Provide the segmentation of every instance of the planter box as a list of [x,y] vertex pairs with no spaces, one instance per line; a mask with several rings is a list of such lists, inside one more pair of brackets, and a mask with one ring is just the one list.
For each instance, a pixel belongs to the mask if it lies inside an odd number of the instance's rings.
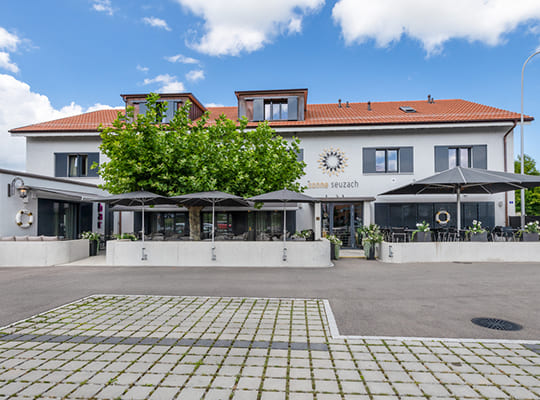
[[99,242],[98,242],[94,240],[90,240],[89,243],[89,256],[96,256],[97,254]]
[[522,239],[525,242],[532,242],[539,241],[539,233],[537,233],[523,232]]
[[331,259],[334,260],[339,260],[340,256],[340,245],[331,243]]
[[475,242],[487,242],[487,232],[482,233],[470,234],[470,241]]
[[428,232],[416,232],[414,236],[414,242],[431,242],[432,240],[432,235],[430,231]]

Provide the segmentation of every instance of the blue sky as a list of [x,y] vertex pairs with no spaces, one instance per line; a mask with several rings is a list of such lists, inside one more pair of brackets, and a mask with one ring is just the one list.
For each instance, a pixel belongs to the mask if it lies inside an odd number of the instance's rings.
[[[429,0],[380,0],[376,2],[360,0],[274,0],[270,2],[247,0],[159,0],[145,1],[123,0],[56,0],[48,1],[2,2],[0,17],[0,167],[24,170],[24,141],[8,137],[7,129],[106,107],[123,106],[119,93],[144,93],[152,91],[191,91],[205,104],[235,105],[234,90],[308,87],[310,103],[336,102],[338,98],[351,101],[380,101],[425,99],[429,93],[436,98],[460,98],[519,112],[521,67],[526,58],[540,46],[540,1],[455,0],[446,4]],[[525,69],[525,112],[540,119],[540,54]],[[526,152],[540,161],[540,123],[536,121],[525,127]]]

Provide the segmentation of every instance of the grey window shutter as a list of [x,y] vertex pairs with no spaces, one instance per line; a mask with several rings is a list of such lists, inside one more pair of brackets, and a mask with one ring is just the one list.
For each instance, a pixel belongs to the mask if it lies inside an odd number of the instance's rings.
[[55,176],[58,177],[67,177],[67,165],[68,161],[67,161],[69,153],[55,153]]
[[375,160],[376,153],[376,149],[374,148],[363,148],[363,173],[375,173],[376,171],[376,158]]
[[304,161],[304,149],[302,148],[300,148],[297,154],[297,161],[301,161],[300,162]]
[[255,98],[253,102],[253,121],[263,121],[264,119],[264,102],[263,98]]
[[239,100],[238,115],[238,119],[240,119],[247,116],[246,113],[246,107],[245,100],[241,100],[240,102]]
[[141,103],[139,103],[139,114],[146,114],[147,108],[147,106],[145,102]]
[[413,151],[413,147],[404,147],[399,149],[399,172],[409,173],[414,171]]
[[98,177],[98,169],[96,168],[93,169],[92,166],[94,162],[98,164],[99,166],[99,152],[95,152],[91,153],[88,153],[88,177]]
[[163,122],[167,123],[171,121],[172,120],[174,116],[174,112],[176,107],[176,102],[172,101],[168,101],[167,104],[167,110],[165,115],[163,119]]
[[294,121],[298,120],[298,97],[296,96],[291,96],[290,98],[289,96],[287,100],[288,104],[288,120],[290,120]]
[[474,168],[487,169],[487,145],[474,145],[476,146],[472,146],[472,167]]
[[448,146],[435,146],[435,172],[440,172],[448,169],[449,165],[448,154]]

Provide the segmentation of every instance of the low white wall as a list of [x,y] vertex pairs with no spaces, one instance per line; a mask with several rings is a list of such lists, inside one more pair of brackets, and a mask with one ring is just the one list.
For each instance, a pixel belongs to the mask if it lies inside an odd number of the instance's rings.
[[383,242],[380,247],[381,251],[379,260],[388,263],[440,262],[540,262],[540,242],[437,242],[415,243],[393,243]]
[[146,261],[141,260],[142,250],[142,242],[138,241],[133,242],[113,240],[107,242],[107,264],[119,266],[165,266],[200,267],[212,266],[225,267],[328,267],[332,266],[330,259],[330,243],[325,239],[318,241],[287,241],[287,261],[282,261],[283,247],[283,242],[225,241],[215,242],[216,260],[212,260],[212,243],[207,241],[145,242],[144,246],[147,257]]
[[12,241],[0,242],[0,266],[22,266],[26,267],[41,266],[49,266],[66,263],[89,257],[89,241],[84,238],[79,240],[53,241]]

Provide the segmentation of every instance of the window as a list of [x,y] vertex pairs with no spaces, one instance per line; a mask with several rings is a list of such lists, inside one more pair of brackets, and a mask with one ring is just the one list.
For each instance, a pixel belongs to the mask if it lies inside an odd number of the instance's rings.
[[99,164],[99,152],[95,152],[91,153],[55,153],[55,177],[98,177],[97,168],[91,169],[92,165],[95,163]]
[[487,145],[467,145],[463,146],[434,146],[435,164],[435,172],[440,172],[458,166],[469,168],[487,169]]
[[448,148],[448,154],[449,168],[453,168],[457,166],[467,167],[467,168],[471,167],[471,156],[470,158],[471,148],[469,147],[458,147],[454,148]]
[[408,173],[413,172],[413,147],[403,147],[399,148],[363,148],[363,173]]
[[88,176],[88,155],[84,154],[79,154],[75,155],[68,155],[68,177],[75,177]]
[[288,104],[286,100],[266,100],[264,103],[264,120],[288,120]]

